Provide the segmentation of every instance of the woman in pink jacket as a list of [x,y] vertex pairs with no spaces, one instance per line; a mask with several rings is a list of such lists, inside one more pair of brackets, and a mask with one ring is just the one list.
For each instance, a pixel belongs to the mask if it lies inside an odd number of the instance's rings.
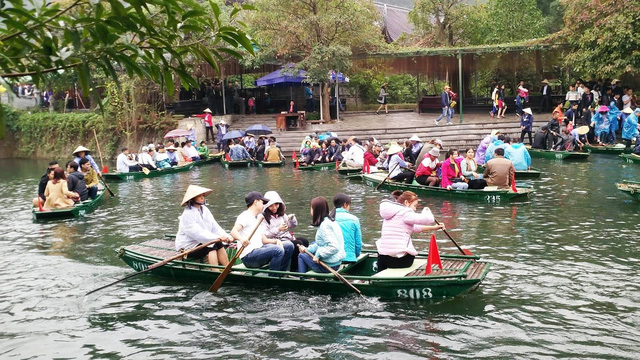
[[459,155],[458,149],[450,149],[447,153],[447,158],[442,164],[441,169],[441,173],[442,177],[441,184],[442,187],[448,190],[454,189],[465,190],[469,187],[462,174],[460,164],[463,159]]
[[380,206],[380,214],[383,219],[381,237],[376,243],[378,255],[378,272],[390,268],[404,268],[412,265],[417,252],[412,243],[411,236],[412,233],[426,232],[445,228],[444,224],[427,226],[434,223],[434,218],[431,212],[428,208],[424,208],[421,213],[416,213],[416,208],[418,204],[419,200],[416,194],[410,191],[395,191],[393,194],[397,201],[387,200],[383,200]]

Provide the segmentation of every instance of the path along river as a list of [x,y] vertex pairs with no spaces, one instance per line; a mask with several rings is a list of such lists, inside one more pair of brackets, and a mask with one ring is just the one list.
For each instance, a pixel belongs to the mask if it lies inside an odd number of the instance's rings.
[[[330,172],[294,172],[291,167],[267,169],[258,168],[226,170],[216,163],[181,174],[112,185],[117,197],[108,197],[97,211],[83,219],[34,224],[28,205],[46,162],[0,160],[0,243],[2,250],[0,278],[0,358],[211,358],[218,357],[272,359],[296,358],[369,359],[454,358],[637,358],[640,351],[640,291],[638,279],[640,266],[640,204],[615,189],[614,180],[639,178],[640,168],[606,155],[592,155],[588,162],[568,163],[534,159],[534,164],[544,171],[542,178],[531,182],[537,190],[530,201],[495,205],[423,198],[420,206],[428,206],[447,226],[456,239],[494,265],[479,290],[462,297],[436,304],[413,301],[361,300],[355,297],[332,298],[324,295],[224,285],[216,296],[207,292],[208,284],[176,282],[143,275],[85,298],[85,292],[132,272],[115,254],[119,247],[176,232],[180,201],[188,184],[198,184],[216,189],[208,199],[210,209],[224,229],[229,229],[244,206],[243,196],[250,190],[277,190],[288,204],[287,212],[297,214],[301,224],[295,232],[300,236],[314,237],[308,213],[309,200],[317,194],[330,198],[339,191],[353,196],[352,212],[362,220],[366,248],[372,249],[380,230],[378,203],[385,194]],[[427,250],[427,235],[415,237],[418,249]],[[441,232],[439,245],[444,252],[451,247]]]

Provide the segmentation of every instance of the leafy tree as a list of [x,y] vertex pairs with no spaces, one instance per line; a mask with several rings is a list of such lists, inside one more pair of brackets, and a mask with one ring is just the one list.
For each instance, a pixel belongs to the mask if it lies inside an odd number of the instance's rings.
[[421,44],[428,46],[455,46],[460,39],[462,25],[466,20],[465,18],[467,5],[461,0],[416,0],[414,8],[409,14],[409,18],[413,23],[418,36],[422,39]]
[[380,29],[376,24],[379,16],[371,1],[355,0],[261,0],[253,2],[258,11],[248,14],[247,19],[253,39],[259,48],[255,61],[249,61],[246,65],[256,65],[261,62],[276,60],[287,62],[296,62],[298,67],[306,70],[310,81],[314,83],[323,83],[323,108],[325,119],[329,118],[328,90],[327,82],[329,71],[334,70],[347,73],[351,66],[351,55],[363,53],[378,49],[384,43]]
[[[77,74],[85,94],[90,94],[93,70],[98,69],[117,81],[117,72],[124,71],[131,77],[147,78],[165,85],[170,95],[174,89],[174,73],[185,87],[198,86],[197,81],[188,72],[188,63],[205,61],[217,69],[217,62],[223,60],[223,55],[240,56],[237,49],[241,48],[253,54],[253,47],[247,35],[233,23],[241,7],[236,5],[229,15],[230,23],[223,22],[221,18],[222,9],[216,1],[201,2],[193,0],[119,0],[97,1],[68,0],[49,2],[28,2],[29,7],[25,6],[23,0],[5,0],[0,15],[3,25],[0,29],[0,76],[5,78],[31,76],[36,83],[40,82],[43,74],[65,70],[73,70]],[[242,8],[250,9],[250,5],[242,5]],[[0,132],[4,132],[4,126],[0,126]]]
[[561,33],[560,38],[568,42],[571,48],[564,62],[574,70],[586,76],[590,75],[600,77],[617,77],[624,73],[637,74],[640,70],[640,21],[628,15],[633,14],[633,8],[628,2],[612,0],[593,1],[589,0],[563,0],[566,10],[564,18],[565,27]]

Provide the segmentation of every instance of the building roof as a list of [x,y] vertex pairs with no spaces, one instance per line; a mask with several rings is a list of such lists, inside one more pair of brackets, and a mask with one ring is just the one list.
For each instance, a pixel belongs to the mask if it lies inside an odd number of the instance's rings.
[[410,34],[413,33],[413,25],[409,20],[408,15],[411,9],[375,2],[374,5],[381,15],[383,23],[383,33],[387,42],[390,43],[395,41],[404,33]]

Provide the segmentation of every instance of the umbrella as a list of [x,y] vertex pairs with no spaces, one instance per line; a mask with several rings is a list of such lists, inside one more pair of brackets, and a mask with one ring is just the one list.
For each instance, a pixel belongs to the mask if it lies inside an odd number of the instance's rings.
[[245,132],[241,130],[233,130],[224,135],[222,139],[224,140],[228,140],[233,139],[240,138],[245,136]]
[[185,137],[190,135],[191,134],[190,130],[179,129],[175,129],[170,131],[164,136],[165,139],[172,138]]
[[262,124],[255,124],[253,125],[252,125],[246,129],[246,132],[249,133],[253,134],[257,136],[264,135],[268,135],[273,133],[271,129],[267,126]]

